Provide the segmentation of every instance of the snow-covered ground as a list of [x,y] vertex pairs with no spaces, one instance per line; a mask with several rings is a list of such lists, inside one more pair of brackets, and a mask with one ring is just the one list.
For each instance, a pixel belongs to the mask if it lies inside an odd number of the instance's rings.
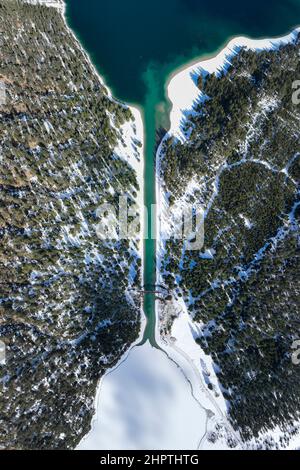
[[188,116],[193,112],[194,105],[202,102],[204,98],[203,94],[199,89],[197,85],[197,79],[200,75],[204,76],[214,73],[218,74],[225,70],[229,67],[234,56],[243,48],[249,49],[255,51],[278,49],[282,45],[292,43],[297,37],[297,35],[300,31],[300,27],[284,37],[269,39],[262,39],[256,40],[245,37],[237,37],[232,39],[215,57],[208,59],[195,62],[173,75],[167,85],[167,91],[168,97],[172,104],[172,109],[170,115],[170,128],[169,135],[173,135],[182,141],[186,140],[186,136],[183,131],[183,126],[186,121]]
[[[226,404],[219,391],[215,373],[211,359],[204,354],[194,341],[193,336],[196,327],[188,316],[185,306],[180,305],[182,312],[173,325],[172,338],[166,343],[160,343],[170,357],[146,343],[142,346],[134,346],[114,369],[106,373],[99,383],[95,404],[96,410],[91,430],[79,444],[78,449],[168,449],[227,448],[226,438],[213,445],[207,442],[207,430],[212,432],[215,423],[224,425],[226,437],[231,430],[224,416],[226,412]],[[175,75],[168,85],[168,95],[173,105],[170,118],[171,126],[169,134],[184,140],[186,136],[183,131],[183,125],[187,117],[193,110],[193,105],[201,101],[203,97],[196,84],[196,77],[202,74],[217,72],[229,66],[230,60],[243,46],[256,50],[276,48],[279,44],[292,41],[297,32],[280,39],[254,41],[247,38],[235,38],[215,58],[193,64]],[[116,153],[122,154],[136,171],[140,187],[138,202],[142,206],[143,184],[143,162],[136,159],[136,152],[132,146],[132,139],[137,138],[143,142],[143,124],[139,110],[131,108],[136,124],[125,125],[122,129],[125,144],[115,149]],[[40,0],[39,3],[45,3],[49,6],[61,7],[63,2]],[[167,200],[157,183],[158,202]],[[213,392],[209,393],[205,385],[207,380],[214,386]],[[162,216],[162,203],[158,208],[158,217]],[[240,438],[232,433],[238,447]],[[78,42],[84,55],[89,58]],[[37,3],[35,0],[27,0],[32,3]],[[103,79],[97,74],[102,84]],[[113,99],[109,89],[109,96]],[[173,360],[181,367],[176,366]]]
[[[141,224],[141,229],[140,233],[143,234],[144,228],[144,157],[144,127],[141,108],[140,110],[137,106],[128,106],[124,104],[124,108],[129,108],[133,117],[133,121],[126,121],[121,127],[117,129],[120,138],[117,147],[113,150],[117,156],[127,161],[135,172],[139,188],[136,200],[136,203],[139,207],[140,220]],[[66,6],[64,0],[57,0],[57,3],[62,4],[63,8],[61,10],[67,30],[73,35],[78,47],[88,62],[89,62],[94,74],[98,77],[99,82],[104,86],[111,100],[119,104],[123,104],[120,102],[115,100],[110,89],[105,82],[103,78],[98,72],[89,55],[84,49],[73,31],[68,25],[66,15]],[[142,235],[139,245],[139,254],[142,261],[142,273],[143,271],[143,242]],[[47,3],[47,0],[31,0],[44,3],[43,2]],[[136,145],[140,142],[141,146]],[[113,126],[115,125],[111,122]]]
[[23,0],[24,3],[29,3],[35,5],[43,5],[49,7],[53,7],[58,9],[62,11],[64,11],[65,5],[63,0]]
[[[178,318],[174,321],[170,336],[166,338],[164,347],[168,353],[186,372],[193,387],[194,394],[201,404],[214,412],[216,417],[211,420],[212,425],[214,420],[226,428],[225,438],[213,445],[207,441],[201,448],[228,448],[226,440],[226,434],[235,439],[238,447],[243,447],[238,435],[234,433],[226,419],[227,406],[221,392],[221,387],[217,379],[213,362],[209,356],[205,355],[194,339],[198,336],[197,331],[200,326],[193,322],[182,299],[177,300],[169,307],[178,314]],[[184,143],[190,133],[184,129],[188,116],[194,113],[195,105],[200,104],[206,99],[196,84],[198,77],[214,73],[218,74],[229,68],[232,59],[243,47],[256,51],[277,49],[281,45],[295,41],[300,30],[298,27],[290,34],[281,38],[254,40],[244,37],[233,38],[215,57],[206,60],[196,61],[181,70],[174,73],[167,85],[167,93],[172,106],[170,117],[170,129],[164,140],[173,137]],[[168,219],[169,210],[168,196],[164,191],[159,177],[161,160],[163,159],[163,141],[158,148],[157,157],[157,184],[156,188],[158,221],[157,228],[158,247],[157,252],[157,283],[162,284],[161,271],[161,262],[164,252],[164,240],[171,231],[176,229],[176,222]],[[183,207],[187,196],[193,193],[195,181],[191,180],[190,184],[186,186],[186,191],[179,202]],[[300,448],[299,438],[294,437],[290,444],[290,448]],[[159,334],[159,321],[160,309],[157,303],[157,337]],[[273,431],[274,440],[278,442],[281,433]],[[212,198],[218,190],[216,183]],[[213,388],[210,392],[207,387],[208,383]]]
[[97,412],[94,419],[90,433],[84,438],[77,448],[81,450],[90,449],[98,450],[105,449],[163,449],[197,449],[206,432],[207,417],[205,411],[191,395],[190,387],[179,368],[162,352],[154,348],[148,343],[133,348],[125,360],[102,379],[96,402]]
[[[131,106],[130,109],[133,116],[133,121],[127,121],[118,129],[116,129],[119,134],[119,139],[117,147],[114,150],[115,155],[128,162],[128,163],[135,172],[139,186],[138,195],[137,193],[136,202],[141,222],[139,252],[141,259],[143,258],[143,244],[144,222],[144,160],[143,156],[144,152],[144,129],[141,111],[136,107]],[[141,144],[140,148],[137,144]]]
[[4,365],[5,363],[5,346],[4,341],[3,343],[0,339],[0,365]]
[[[138,214],[140,225],[139,233],[134,236],[134,240],[130,241],[131,247],[135,253],[135,260],[137,256],[142,260],[141,269],[141,285],[143,285],[144,261],[144,245],[143,241],[144,229],[144,215],[145,217],[144,203],[144,129],[141,111],[137,108],[132,106],[130,108],[134,120],[126,121],[122,126],[116,129],[119,137],[117,145],[114,150],[114,154],[128,163],[135,173],[139,187],[135,201],[135,205],[134,212]],[[132,282],[136,273],[134,267],[130,266],[130,273],[129,286],[132,287]],[[146,320],[143,310],[141,308],[142,331],[144,331]],[[131,294],[128,290],[127,295],[130,301]],[[110,124],[115,127],[112,119]],[[133,247],[138,244],[137,250]],[[133,223],[136,225],[136,221]]]
[[[228,449],[228,437],[237,449],[242,447],[239,436],[233,431],[226,418],[227,406],[220,389],[211,358],[205,355],[193,339],[197,334],[197,326],[192,321],[187,312],[186,307],[181,300],[181,305],[175,306],[182,311],[173,325],[171,338],[161,341],[157,324],[157,341],[167,353],[169,357],[148,344],[133,347],[117,366],[102,378],[99,386],[95,405],[96,409],[91,431],[81,442],[77,449],[196,449],[199,445],[200,449]],[[193,105],[203,99],[195,81],[196,73],[211,73],[227,66],[231,57],[243,46],[259,49],[278,47],[279,43],[291,41],[295,37],[295,33],[279,40],[265,40],[255,41],[245,38],[236,38],[216,58],[194,64],[175,76],[168,85],[168,93],[173,105],[170,132],[181,140],[185,139],[182,128],[187,115],[192,111]],[[162,207],[167,205],[166,195],[162,193],[159,182],[157,183],[158,216],[162,216]],[[215,424],[222,428],[221,437],[214,443],[206,439],[215,432]],[[214,389],[210,392],[207,387],[209,382]],[[158,223],[158,231],[162,227]]]

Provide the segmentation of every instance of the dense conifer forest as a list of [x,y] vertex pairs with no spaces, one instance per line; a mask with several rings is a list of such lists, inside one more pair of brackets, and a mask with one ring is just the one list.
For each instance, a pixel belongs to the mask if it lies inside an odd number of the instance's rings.
[[[233,58],[229,69],[218,74],[198,76],[198,86],[203,98],[185,124],[186,141],[181,143],[174,138],[165,140],[160,176],[171,207],[180,201],[203,209],[205,217],[205,239],[202,251],[186,251],[182,242],[172,239],[167,243],[162,269],[164,281],[175,293],[174,305],[179,297],[183,297],[191,316],[201,328],[197,342],[213,360],[219,383],[228,404],[231,422],[246,441],[278,425],[283,430],[300,419],[300,368],[292,363],[292,343],[299,338],[299,246],[300,106],[292,103],[293,83],[300,78],[300,40],[275,50],[256,52],[243,49]],[[169,332],[173,318],[161,314],[163,332]]]
[[140,282],[140,263],[137,241],[103,242],[96,236],[97,209],[103,201],[117,207],[119,195],[127,194],[130,202],[135,202],[139,187],[136,174],[124,156],[113,151],[123,140],[121,131],[123,123],[132,123],[135,158],[139,159],[140,144],[134,137],[134,122],[130,109],[111,99],[74,37],[66,27],[62,14],[56,9],[13,1],[0,1],[0,81],[5,84],[5,101],[0,106],[0,338],[6,344],[6,364],[0,367],[0,447],[22,449],[73,448],[88,431],[93,413],[96,385],[102,374],[116,362],[138,335],[140,324],[140,301],[128,290]]

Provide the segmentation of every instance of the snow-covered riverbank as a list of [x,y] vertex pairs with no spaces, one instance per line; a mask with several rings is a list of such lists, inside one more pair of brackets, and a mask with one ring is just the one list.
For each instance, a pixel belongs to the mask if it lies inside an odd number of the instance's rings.
[[[171,77],[166,86],[166,92],[172,106],[170,116],[170,129],[157,151],[157,217],[158,221],[157,228],[158,247],[157,252],[157,280],[158,284],[163,284],[161,263],[165,250],[165,241],[166,235],[176,231],[176,221],[171,219],[167,216],[169,207],[168,196],[164,191],[160,177],[160,171],[161,163],[164,157],[164,141],[172,136],[182,142],[188,140],[189,132],[185,127],[189,116],[195,113],[195,105],[201,104],[205,97],[197,85],[198,77],[214,73],[217,75],[227,70],[233,57],[237,55],[242,48],[250,49],[258,52],[264,50],[274,50],[282,45],[294,42],[300,30],[298,27],[291,33],[281,38],[255,40],[244,37],[238,37],[231,40],[221,51],[211,58],[196,61],[175,72]],[[165,315],[167,310],[172,314],[177,313],[177,318],[173,323],[170,334],[165,339],[166,343],[164,347],[172,358],[185,369],[193,386],[194,393],[201,404],[215,411],[218,418],[226,421],[227,407],[215,371],[215,366],[211,358],[205,354],[195,341],[200,325],[195,324],[188,313],[187,307],[180,297],[178,300],[173,299],[168,307],[157,304],[157,333],[159,337],[159,315]],[[183,207],[189,195],[194,193],[195,181],[191,180],[190,185],[187,185],[185,194],[181,199],[179,205]],[[241,445],[238,434],[233,433],[237,439],[238,445]],[[299,437],[298,441],[294,441],[294,448],[299,447]],[[276,440],[279,440],[280,434],[275,432]],[[232,431],[231,426],[227,423],[227,430]],[[207,389],[209,384],[211,390]]]
[[[95,413],[91,430],[79,445],[78,449],[145,449],[192,448],[227,448],[229,439],[236,447],[240,446],[239,436],[232,430],[226,419],[227,409],[211,358],[206,356],[194,340],[197,335],[198,326],[194,324],[188,314],[182,299],[170,306],[180,314],[174,322],[170,338],[160,339],[159,321],[156,325],[156,341],[167,354],[168,358],[162,351],[153,348],[147,343],[142,346],[133,345],[117,365],[103,376],[99,384],[95,404]],[[171,126],[168,136],[174,136],[183,142],[187,137],[183,129],[188,115],[192,113],[194,104],[201,103],[203,96],[197,85],[197,76],[212,73],[219,73],[228,67],[232,58],[243,47],[255,50],[273,49],[294,39],[296,32],[288,36],[274,40],[260,40],[256,41],[245,38],[235,38],[214,58],[194,63],[174,75],[168,85],[168,96],[173,105],[170,117]],[[136,141],[144,142],[142,114],[139,109],[130,107],[134,118],[132,122],[127,122],[118,129],[120,142],[114,150],[117,156],[125,159],[136,172],[139,185],[137,200],[143,219],[144,185],[144,174],[143,147],[136,146]],[[162,234],[173,225],[164,218],[168,200],[161,187],[159,179],[157,179],[158,222],[158,281],[160,281],[160,258],[163,252]],[[208,429],[213,434],[215,424],[223,426],[223,434],[218,442],[207,441]],[[107,88],[109,97],[114,101],[112,94],[95,68],[91,65],[100,82]],[[61,2],[36,0],[37,2],[61,8]],[[92,65],[91,60],[76,39],[78,46]],[[141,240],[139,248],[139,255],[143,260],[143,245]],[[145,325],[145,316],[141,311],[143,329]],[[194,186],[187,187],[187,193],[192,193]],[[162,157],[162,145],[157,156]],[[159,170],[160,158],[158,158],[157,169]],[[65,18],[65,8],[62,9]],[[210,392],[208,385],[213,388]]]
[[[198,448],[228,448],[229,442],[237,448],[242,447],[239,436],[233,431],[226,418],[227,407],[219,386],[211,358],[205,355],[194,340],[197,328],[189,317],[185,305],[178,305],[181,313],[173,326],[171,337],[163,341],[160,337],[158,321],[156,327],[156,341],[168,353],[169,359],[160,351],[152,348],[148,342],[142,346],[133,347],[119,364],[102,378],[96,400],[96,412],[90,432],[79,445],[78,449],[137,449]],[[194,103],[201,101],[201,94],[195,83],[195,74],[219,71],[228,65],[230,58],[243,46],[261,48],[277,47],[272,40],[252,41],[245,38],[239,38],[232,41],[216,58],[194,64],[178,74],[171,81],[168,88],[170,98],[173,104],[171,115],[171,128],[169,134],[184,140],[182,126]],[[159,237],[164,223],[162,207],[167,207],[167,196],[162,193],[160,183],[157,179],[158,218],[162,225],[158,224],[157,228]],[[207,441],[207,437],[214,434],[215,425],[222,426],[221,438],[216,442]],[[294,35],[278,40],[277,44],[293,40]],[[213,393],[207,387],[208,382],[214,385]],[[163,249],[160,244],[158,252],[158,262]],[[181,409],[185,409],[184,417]],[[159,158],[157,164],[159,169]]]

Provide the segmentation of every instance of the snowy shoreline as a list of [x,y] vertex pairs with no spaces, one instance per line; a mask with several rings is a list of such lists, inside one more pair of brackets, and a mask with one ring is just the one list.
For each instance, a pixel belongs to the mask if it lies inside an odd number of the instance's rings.
[[[104,79],[97,70],[91,58],[81,44],[74,31],[69,27],[66,14],[66,5],[64,0],[57,0],[62,6],[60,9],[66,28],[73,37],[78,47],[85,59],[89,64],[93,72],[107,92],[110,100],[122,106],[126,109],[130,109],[134,119],[133,124],[126,122],[119,131],[125,144],[124,146],[121,145],[113,151],[127,161],[135,172],[139,188],[137,199],[136,201],[140,208],[141,233],[144,233],[144,172],[144,127],[142,115],[142,109],[135,105],[129,105],[114,98],[111,90],[106,84]],[[137,339],[123,355],[118,362],[118,364],[122,362],[127,352],[142,340],[147,321],[142,306],[141,308],[141,325],[139,337]],[[141,283],[143,283],[144,271],[144,249],[143,238],[139,244],[138,254],[141,260]],[[137,160],[132,144],[134,140],[139,140],[142,145],[139,154],[141,159]],[[43,0],[37,0],[35,1],[43,3]],[[128,145],[131,150],[128,154]],[[99,379],[101,381],[106,374]],[[125,159],[123,152],[125,153]]]
[[[107,92],[108,97],[114,102],[131,111],[134,120],[126,122],[118,131],[123,142],[116,147],[113,152],[128,163],[136,173],[137,181],[139,185],[139,189],[136,201],[140,209],[141,233],[144,234],[144,131],[143,114],[141,109],[136,105],[129,105],[114,98],[111,90],[105,83],[104,79],[97,70],[90,57],[81,44],[74,31],[69,27],[66,14],[66,3],[62,0],[22,0],[26,3],[43,6],[49,8],[56,8],[62,16],[66,29],[73,38],[78,48],[89,65],[93,73]],[[83,437],[79,445],[81,446],[93,430],[93,426],[97,419],[99,410],[98,407],[99,397],[101,393],[104,379],[115,370],[119,368],[122,363],[126,361],[131,351],[140,343],[143,338],[147,320],[141,305],[140,314],[140,332],[138,337],[122,355],[116,364],[105,372],[105,373],[99,380],[97,387],[96,395],[94,399],[94,408],[95,412],[91,424],[91,428],[87,435]],[[143,284],[144,272],[144,246],[142,237],[139,243],[139,247],[138,254],[141,260],[141,284]],[[137,150],[133,144],[136,140],[142,143],[139,152],[139,160],[136,156]]]
[[[40,5],[49,8],[56,8],[62,15],[66,29],[74,39],[78,48],[89,65],[92,71],[107,92],[107,95],[111,101],[131,111],[133,118],[133,124],[126,122],[120,129],[116,129],[121,134],[120,136],[125,142],[125,146],[120,145],[115,151],[119,154],[120,158],[125,159],[136,173],[137,180],[139,187],[137,203],[141,209],[141,222],[142,228],[141,233],[144,233],[144,145],[144,134],[143,113],[142,108],[135,104],[131,105],[114,98],[112,91],[106,83],[104,79],[97,70],[90,56],[84,48],[75,33],[68,24],[66,8],[66,4],[64,0],[21,0],[25,3],[36,5]],[[135,151],[132,147],[132,141],[139,140],[142,145],[139,154],[139,161],[135,156]],[[143,243],[140,243],[139,252],[142,262],[142,274],[144,261],[143,258]],[[128,147],[132,150],[128,153]],[[125,158],[122,152],[125,152]]]
[[[133,116],[133,124],[126,122],[119,130],[124,141],[124,145],[121,144],[113,151],[124,159],[125,152],[125,159],[135,171],[139,189],[137,199],[137,203],[140,208],[141,234],[144,233],[144,147],[144,127],[142,115],[142,111],[138,106],[128,105],[118,100],[114,99],[111,89],[106,85],[104,80],[97,70],[90,57],[81,44],[75,33],[69,26],[67,21],[65,1],[61,11],[65,25],[68,31],[74,38],[78,47],[85,58],[88,62],[93,72],[101,84],[107,91],[109,98],[116,103],[130,109]],[[94,400],[94,413],[89,432],[81,440],[76,449],[83,448],[85,442],[93,432],[95,426],[97,422],[100,411],[99,406],[99,398],[101,394],[104,380],[127,360],[132,350],[140,343],[143,338],[147,321],[142,305],[140,311],[140,332],[138,337],[122,355],[116,364],[112,367],[106,370],[105,374],[99,379],[96,394]],[[143,284],[144,274],[144,246],[142,238],[139,244],[139,249],[138,253],[141,260],[141,284]],[[142,145],[139,154],[140,158],[138,161],[131,143],[136,140],[140,141]],[[128,152],[128,147],[132,150]]]
[[189,384],[176,364],[167,357],[164,352],[154,347],[148,341],[142,345],[131,348],[121,364],[117,366],[105,375],[97,394],[97,413],[94,417],[92,431],[79,443],[78,450],[140,450],[192,449],[197,449],[207,433],[207,419],[205,409],[199,406],[190,390]]
[[[127,122],[119,129],[120,137],[124,140],[125,144],[124,146],[120,145],[115,151],[121,158],[125,159],[136,173],[137,181],[139,185],[139,189],[137,199],[137,203],[140,207],[141,229],[141,233],[144,233],[144,165],[144,127],[141,108],[136,105],[128,105],[114,98],[111,90],[107,85],[104,80],[95,67],[89,54],[85,51],[75,33],[68,25],[66,13],[66,6],[63,1],[64,6],[62,13],[65,25],[68,31],[74,38],[78,47],[90,66],[93,72],[107,92],[110,100],[122,106],[126,109],[130,109],[133,116],[133,124]],[[143,239],[139,245],[139,254],[142,262],[141,269],[142,275],[141,282],[143,283],[144,260],[143,243]],[[135,151],[132,144],[136,140],[141,142],[142,146],[139,153],[139,159],[138,161],[135,155]],[[143,316],[143,309],[142,311],[142,330],[144,327],[145,319]],[[128,153],[128,146],[130,150]],[[126,158],[124,158],[124,151]]]
[[[172,104],[172,109],[170,115],[170,130],[165,138],[173,136],[184,142],[187,138],[183,130],[183,126],[194,105],[201,102],[202,94],[196,84],[195,76],[203,74],[218,72],[227,68],[232,57],[238,53],[241,47],[246,47],[253,50],[276,49],[279,45],[291,42],[300,28],[281,38],[256,40],[240,37],[232,39],[215,57],[196,61],[173,73],[167,85],[168,97]],[[200,405],[214,411],[222,421],[226,413],[226,404],[222,396],[216,401],[211,399],[210,394],[206,389],[196,365],[207,359],[201,349],[194,341],[192,330],[198,326],[193,324],[187,312],[185,305],[180,305],[182,313],[173,325],[171,337],[177,342],[165,341],[160,337],[159,312],[159,307],[156,301],[156,314],[155,335],[158,344],[178,365],[185,372],[195,397]],[[99,399],[103,389],[104,381],[122,365],[136,349],[137,345],[143,337],[143,333],[147,320],[141,307],[141,330],[139,338],[130,346],[117,363],[102,376],[98,383],[95,401],[95,412],[89,433],[82,440],[78,447],[84,447],[84,442],[93,431],[101,412],[99,405]],[[157,215],[158,221],[156,225],[157,237],[157,280],[160,284],[160,275],[159,266],[163,250],[160,234],[163,227],[163,212],[167,207],[167,198],[163,192],[159,178],[160,161],[163,156],[162,151],[164,138],[157,152],[156,168],[157,172],[156,185],[157,207]],[[66,27],[75,39],[79,48],[101,83],[106,89],[111,100],[120,104],[120,102],[114,99],[111,91],[105,84],[103,79],[97,71],[91,59],[72,30],[67,23],[65,3],[61,0],[54,1],[32,0],[23,0],[35,4],[43,4],[48,7],[58,8],[62,12]],[[124,106],[130,109],[134,117],[136,126],[136,133],[134,133],[133,126],[124,126],[122,131],[125,136],[125,142],[139,137],[144,145],[144,134],[142,114],[138,107]],[[144,195],[144,160],[142,156],[139,163],[133,155],[127,154],[127,160],[136,171],[140,188],[138,199],[141,208],[143,207]],[[140,254],[142,262],[142,274],[144,271],[144,260],[143,243],[140,243]],[[205,364],[209,373],[215,377],[211,363]],[[115,152],[121,153],[122,149],[118,148]],[[140,154],[144,156],[144,147],[143,147]]]
[[[66,5],[64,0],[58,0],[59,3],[62,3],[61,13],[67,30],[73,37],[79,50],[80,50],[85,59],[89,64],[93,72],[107,92],[108,96],[112,102],[116,103],[131,111],[133,118],[133,124],[127,121],[119,130],[120,136],[124,141],[124,145],[120,144],[114,151],[119,156],[129,163],[129,164],[136,173],[137,181],[139,185],[139,189],[136,201],[140,209],[141,233],[144,233],[144,172],[144,127],[142,115],[142,109],[135,105],[129,105],[114,98],[111,90],[106,84],[104,79],[97,70],[91,58],[81,44],[74,31],[69,27],[66,14]],[[143,240],[140,240],[138,253],[141,260],[141,283],[143,283],[144,269],[144,251]],[[146,317],[141,306],[141,328],[139,336],[135,343],[132,344],[131,347],[141,341],[146,325]],[[135,155],[136,151],[132,145],[135,140],[140,141],[142,145],[139,154],[139,161]],[[35,0],[38,2],[43,2],[43,0]],[[121,357],[120,362],[123,361]],[[130,150],[128,153],[128,147]]]
[[65,12],[65,4],[64,0],[23,0],[24,3],[28,3],[33,5],[37,5],[44,6],[50,8],[55,8],[59,10],[63,13]]
[[214,73],[219,74],[224,71],[226,71],[231,64],[231,60],[239,53],[242,48],[258,52],[265,50],[275,50],[282,46],[295,41],[300,30],[299,26],[290,33],[284,36],[280,37],[261,39],[253,39],[241,36],[232,38],[219,50],[211,57],[192,61],[192,62],[172,73],[166,85],[167,96],[171,103],[172,107],[170,114],[170,129],[168,133],[168,137],[173,136],[182,141],[187,140],[182,128],[188,117],[193,111],[195,105],[201,103],[203,98],[203,94],[197,86],[196,77],[203,76]]
[[[184,126],[189,116],[195,113],[194,107],[203,101],[204,96],[197,84],[197,77],[214,73],[218,75],[227,70],[231,63],[232,58],[238,54],[242,48],[258,52],[264,50],[275,50],[282,45],[295,42],[300,31],[300,27],[296,27],[291,33],[281,37],[254,40],[246,37],[236,37],[229,40],[214,56],[193,61],[172,74],[166,84],[166,93],[171,104],[170,121],[170,129],[160,144],[156,157],[156,170],[157,228],[157,238],[158,242],[156,255],[157,265],[157,283],[162,284],[161,271],[161,263],[164,253],[164,234],[169,233],[172,223],[163,216],[168,208],[168,198],[163,189],[160,170],[162,161],[164,157],[164,142],[171,137],[183,143],[189,138],[184,130]],[[200,402],[206,405],[208,401],[216,405],[221,417],[226,417],[227,411],[226,403],[218,386],[218,382],[210,356],[206,356],[200,347],[195,342],[193,333],[197,336],[198,325],[192,321],[183,300],[179,299],[172,306],[181,313],[173,322],[170,334],[165,338],[166,344],[160,340],[159,344],[178,362],[178,354],[190,361],[190,372],[194,369],[194,375],[190,376],[191,381],[195,386],[194,393],[196,393]],[[216,385],[215,389],[219,397],[213,397],[213,393],[203,387],[203,380],[200,375],[201,371],[203,376],[210,376],[209,381]],[[157,301],[156,306],[156,325],[158,337],[160,336],[160,307]],[[300,436],[297,440],[293,439],[294,449],[300,446]],[[267,434],[279,439],[279,433],[270,431]],[[212,400],[207,400],[209,394]],[[195,374],[199,370],[198,378]]]

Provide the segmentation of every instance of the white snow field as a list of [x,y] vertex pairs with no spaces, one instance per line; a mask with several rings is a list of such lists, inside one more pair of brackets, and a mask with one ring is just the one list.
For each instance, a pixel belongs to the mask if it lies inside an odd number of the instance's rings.
[[102,379],[96,399],[96,412],[90,433],[83,439],[77,449],[82,450],[101,450],[105,449],[134,450],[141,449],[145,450],[156,449],[160,450],[175,449],[197,449],[201,440],[206,435],[206,413],[192,396],[189,384],[178,367],[162,352],[154,348],[148,343],[132,348],[126,359]]

